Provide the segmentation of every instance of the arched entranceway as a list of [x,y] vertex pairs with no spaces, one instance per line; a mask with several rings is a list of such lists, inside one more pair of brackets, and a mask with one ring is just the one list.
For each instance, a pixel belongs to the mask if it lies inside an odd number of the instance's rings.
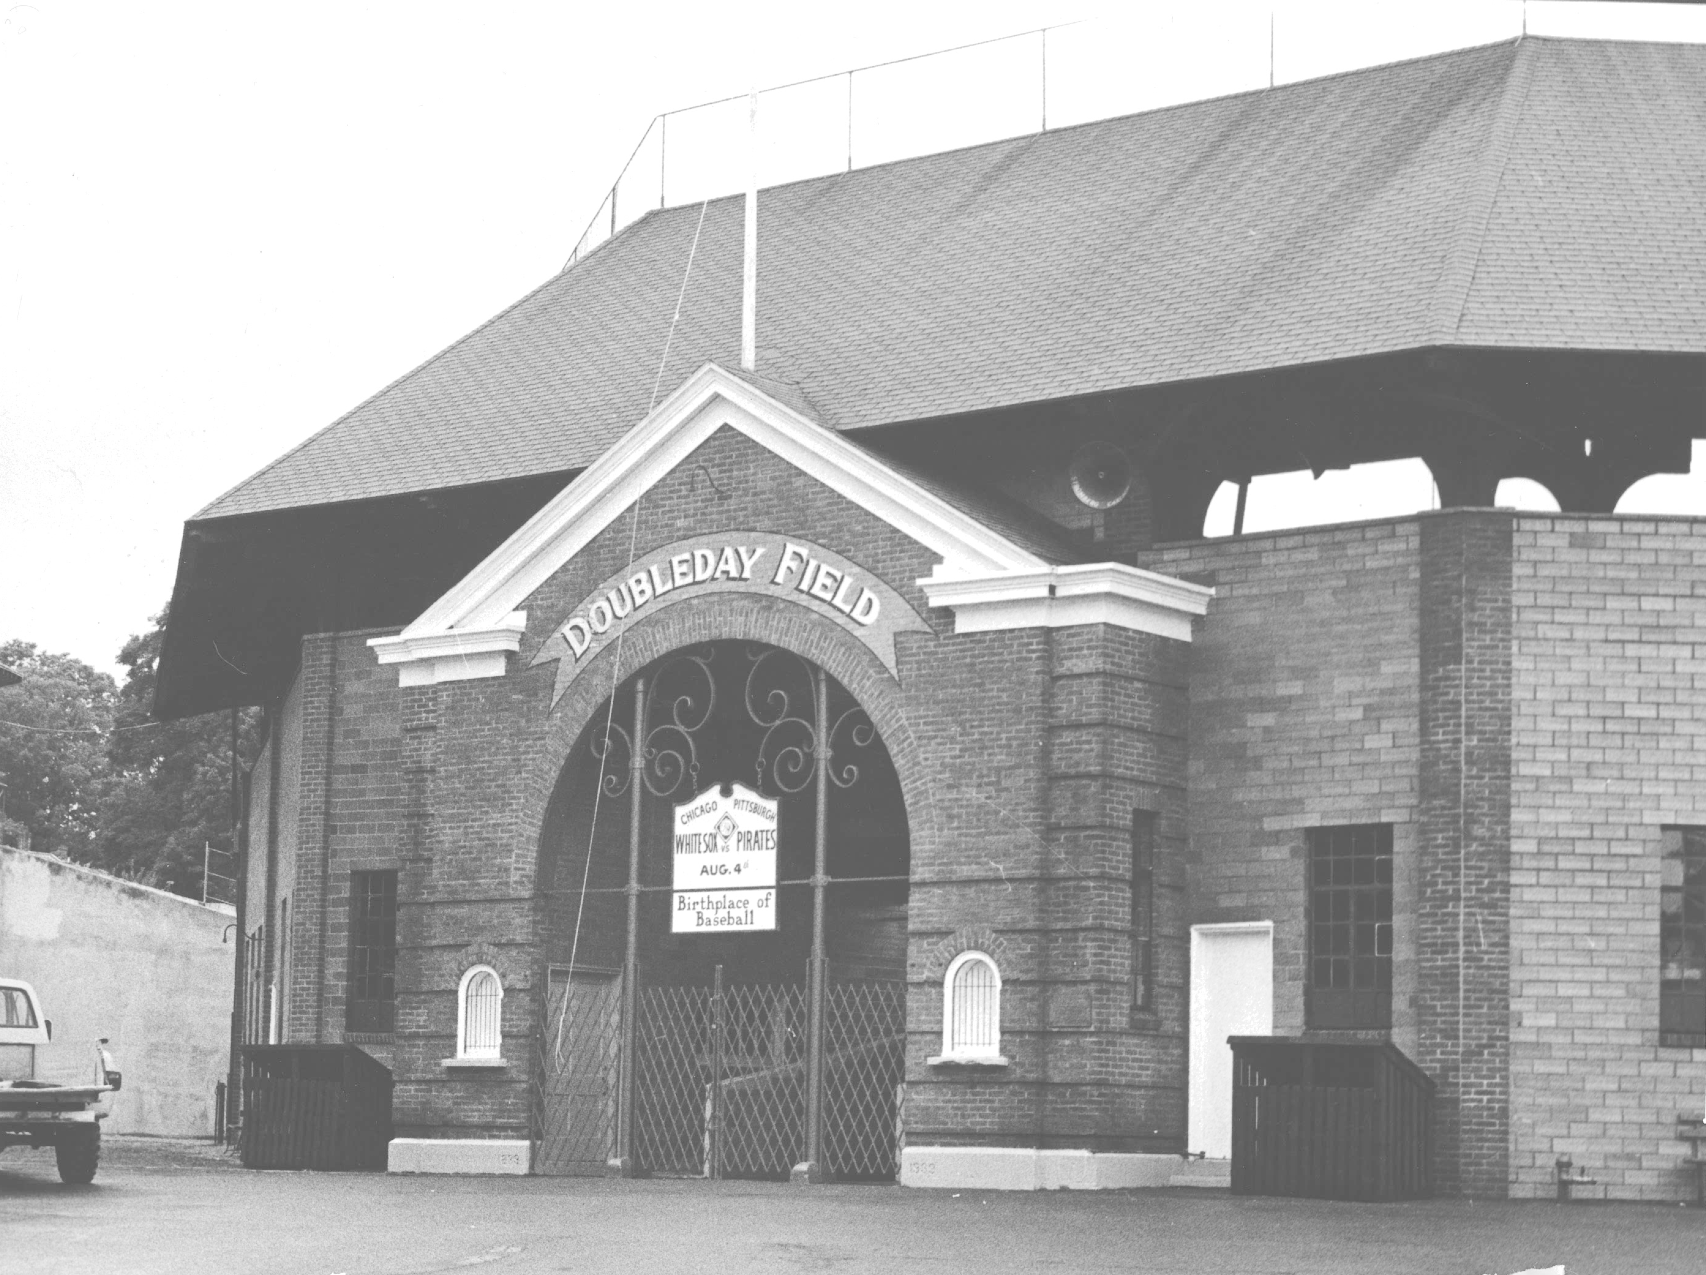
[[896,1171],[899,1090],[904,1074],[906,919],[910,854],[906,811],[896,770],[872,722],[853,697],[821,668],[779,647],[724,640],[672,653],[635,674],[595,713],[562,768],[543,828],[540,867],[549,971],[538,1075],[536,1168],[545,1173],[604,1173],[607,1161],[631,1172],[780,1178],[802,1170],[819,1179],[885,1179]]

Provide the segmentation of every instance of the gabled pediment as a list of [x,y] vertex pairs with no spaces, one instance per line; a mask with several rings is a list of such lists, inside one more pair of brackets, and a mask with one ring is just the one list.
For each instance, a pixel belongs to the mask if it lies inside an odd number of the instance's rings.
[[748,380],[708,363],[396,637],[370,640],[380,662],[400,664],[403,685],[503,675],[507,653],[518,650],[527,617],[519,609],[537,589],[721,427],[732,428],[938,556],[934,577],[955,579],[1045,573],[1052,567],[1037,553],[987,525]]

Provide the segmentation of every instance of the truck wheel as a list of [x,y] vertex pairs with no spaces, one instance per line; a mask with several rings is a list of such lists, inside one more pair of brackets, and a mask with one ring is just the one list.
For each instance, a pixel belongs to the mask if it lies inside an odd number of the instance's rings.
[[87,1131],[77,1130],[74,1135],[57,1142],[55,1148],[58,1171],[63,1183],[77,1185],[89,1184],[93,1179],[98,1166],[100,1143],[100,1131],[97,1125]]

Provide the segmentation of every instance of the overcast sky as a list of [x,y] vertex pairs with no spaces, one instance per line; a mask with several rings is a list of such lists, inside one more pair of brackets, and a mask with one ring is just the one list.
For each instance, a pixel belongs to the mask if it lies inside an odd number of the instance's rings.
[[[1049,35],[1048,117],[1052,126],[1264,85],[1269,77],[1269,12],[1274,7],[1273,70],[1280,82],[1514,36],[1523,21],[1521,1],[1120,7],[1060,2],[789,4],[438,4],[0,3],[0,508],[4,528],[0,631],[105,667],[169,597],[183,521],[235,484],[557,271],[655,114],[713,98],[1050,24],[1087,20]],[[1035,36],[857,79],[853,161],[862,164],[1031,130],[1040,124],[1039,42]],[[767,179],[833,170],[847,162],[844,82],[764,98]],[[1706,41],[1706,8],[1539,2],[1527,7],[1530,32]],[[738,185],[728,162],[733,117],[725,109],[671,120],[669,202]],[[618,205],[623,215],[658,198],[654,151],[637,163]]]

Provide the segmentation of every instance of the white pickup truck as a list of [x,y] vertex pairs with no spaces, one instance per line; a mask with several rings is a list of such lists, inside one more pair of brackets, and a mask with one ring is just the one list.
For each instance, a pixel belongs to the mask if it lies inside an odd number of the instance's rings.
[[102,1041],[96,1048],[92,1084],[68,1085],[36,1080],[36,1050],[52,1039],[52,1022],[43,1016],[37,995],[30,983],[0,977],[0,1149],[15,1145],[55,1149],[59,1175],[65,1184],[87,1184],[94,1178],[99,1160],[100,1122],[110,1114],[105,1108],[105,1096],[119,1089],[123,1081]]

